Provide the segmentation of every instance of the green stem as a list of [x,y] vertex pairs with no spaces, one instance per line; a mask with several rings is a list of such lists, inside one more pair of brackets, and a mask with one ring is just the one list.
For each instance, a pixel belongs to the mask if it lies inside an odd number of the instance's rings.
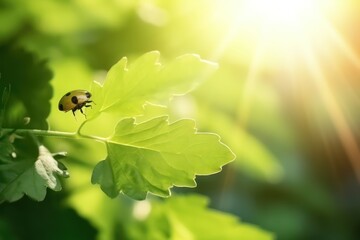
[[[28,133],[32,134],[36,136],[43,136],[48,137],[46,136],[55,137],[72,138],[76,138],[78,137],[77,133],[62,132],[56,131],[47,130],[31,129],[17,129],[16,128],[15,133],[19,134]],[[3,128],[3,132],[6,133],[13,132],[14,130],[15,129]]]
[[72,139],[90,139],[105,142],[109,139],[100,137],[83,134],[80,131],[86,121],[84,121],[76,132],[69,132],[53,131],[49,130],[29,129],[15,129],[5,128],[1,129],[2,135],[14,133],[21,134],[27,133],[31,134],[35,136],[52,137],[56,137]]

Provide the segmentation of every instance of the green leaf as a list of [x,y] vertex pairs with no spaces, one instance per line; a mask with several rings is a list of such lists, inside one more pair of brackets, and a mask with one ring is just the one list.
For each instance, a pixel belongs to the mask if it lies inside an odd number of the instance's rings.
[[[103,85],[96,82],[93,83],[91,90],[95,104],[93,105],[92,109],[88,114],[89,121],[84,124],[84,132],[97,135],[108,136],[116,125],[120,118],[133,117],[142,114],[144,104],[148,102],[156,102],[163,99],[167,99],[174,95],[184,94],[190,91],[200,83],[217,68],[216,64],[201,59],[198,55],[190,54],[183,55],[164,65],[160,64],[159,60],[160,54],[156,51],[144,54],[128,66],[127,63],[127,58],[123,58],[110,69]],[[102,124],[107,121],[106,125]]]
[[40,144],[39,149],[39,155],[36,161],[35,162],[35,170],[38,175],[46,182],[45,186],[47,186],[51,189],[58,191],[61,190],[61,186],[59,183],[58,175],[65,177],[69,176],[68,172],[65,170],[61,170],[58,163],[53,157],[53,156],[49,151],[47,148]]
[[137,114],[142,112],[143,104],[156,96],[164,94],[168,97],[175,94],[183,94],[195,87],[204,76],[202,75],[207,74],[216,68],[215,64],[202,60],[196,55],[189,54],[181,56],[164,66],[159,63],[160,54],[156,50],[143,55],[127,68],[127,59],[123,58],[109,70],[102,90],[100,93],[102,96],[96,106],[100,112],[116,110],[116,113],[123,116]]
[[1,149],[2,149],[0,157],[0,203],[6,201],[13,202],[19,200],[25,194],[37,201],[42,201],[46,195],[46,188],[48,187],[56,191],[60,191],[61,187],[58,176],[59,175],[66,177],[69,176],[67,172],[60,169],[56,160],[54,159],[52,154],[42,145],[37,148],[35,144],[26,139],[16,140],[21,143],[21,147],[14,147],[8,137],[3,137],[0,142]]
[[94,170],[91,182],[100,184],[102,189],[108,196],[113,197],[117,196],[120,191],[136,199],[144,199],[148,192],[161,196],[166,197],[170,195],[169,188],[173,186],[192,187],[196,186],[195,180],[195,175],[206,175],[215,173],[220,171],[222,166],[233,160],[235,156],[230,149],[220,142],[219,136],[208,133],[200,133],[196,132],[194,120],[182,120],[169,124],[166,117],[158,117],[143,123],[135,124],[134,119],[125,119],[119,122],[113,135],[107,139],[107,143],[108,155],[106,159],[98,164]]
[[208,208],[208,198],[198,195],[191,195],[189,196],[174,196],[162,202],[153,202],[150,215],[144,220],[138,223],[138,227],[131,226],[129,231],[132,239],[190,239],[205,240],[218,239],[231,240],[235,239],[242,240],[269,240],[274,239],[273,234],[265,231],[255,226],[240,222],[238,218],[232,215],[213,210]]

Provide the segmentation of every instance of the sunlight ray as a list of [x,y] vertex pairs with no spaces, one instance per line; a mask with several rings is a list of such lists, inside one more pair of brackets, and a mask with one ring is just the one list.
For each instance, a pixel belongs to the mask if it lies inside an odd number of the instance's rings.
[[241,27],[239,21],[234,21],[228,28],[227,32],[222,38],[219,43],[216,47],[212,52],[211,55],[211,59],[215,60],[216,61],[220,60],[228,49],[228,48],[231,44],[234,41],[241,30]]
[[[216,59],[220,59],[226,52],[228,47],[236,37],[243,37],[245,27],[249,25],[254,28],[255,35],[250,46],[255,49],[251,58],[240,101],[238,112],[238,118],[242,126],[246,127],[249,120],[254,99],[260,79],[262,73],[268,69],[272,71],[291,71],[289,65],[301,68],[302,62],[301,58],[305,59],[305,67],[311,76],[326,110],[360,183],[360,149],[354,134],[341,106],[337,99],[327,76],[328,72],[323,69],[329,66],[334,75],[341,77],[345,73],[339,65],[339,56],[344,56],[343,60],[350,61],[356,68],[360,70],[360,58],[339,31],[326,19],[324,14],[325,8],[322,4],[308,1],[295,1],[289,2],[278,0],[276,4],[266,5],[267,1],[256,0],[252,1],[246,0],[242,6],[244,10],[233,14],[234,8],[229,8],[229,15],[234,17],[234,21],[229,28],[228,34],[224,36],[220,45],[214,50],[213,55]],[[231,2],[235,7],[237,2]],[[264,3],[259,5],[255,3]]]
[[354,50],[336,29],[329,23],[324,21],[324,27],[331,37],[330,39],[333,40],[342,51],[343,54],[359,69],[360,69],[360,56],[358,56]]
[[258,74],[260,73],[261,65],[265,51],[266,47],[266,31],[263,31],[261,35],[258,40],[253,57],[251,61],[245,82],[244,88],[242,90],[242,97],[240,101],[239,112],[239,119],[242,126],[245,127],[250,116],[250,111],[255,92],[256,92],[256,86],[258,82]]
[[327,82],[328,80],[323,72],[317,59],[313,51],[308,44],[304,49],[304,53],[308,69],[314,81],[314,82],[326,109],[338,135],[344,149],[355,172],[357,178],[360,183],[360,149],[355,137],[336,98],[335,97]]

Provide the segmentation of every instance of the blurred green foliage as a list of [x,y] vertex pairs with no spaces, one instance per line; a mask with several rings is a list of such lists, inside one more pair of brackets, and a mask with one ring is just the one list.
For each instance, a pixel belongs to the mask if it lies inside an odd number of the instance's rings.
[[[198,187],[192,190],[175,190],[180,193],[197,192],[211,197],[210,207],[238,215],[243,221],[273,232],[277,239],[358,239],[360,235],[358,226],[360,221],[360,195],[359,186],[331,123],[327,121],[326,112],[319,104],[317,92],[310,89],[305,80],[308,76],[298,74],[304,86],[282,81],[289,76],[266,71],[257,77],[262,80],[251,91],[251,109],[246,109],[244,102],[249,101],[245,89],[251,89],[246,82],[251,56],[255,55],[255,47],[248,44],[249,38],[237,35],[230,41],[223,40],[232,29],[231,20],[222,11],[225,3],[217,1],[166,0],[130,1],[113,0],[105,1],[67,1],[45,0],[41,1],[11,0],[0,0],[0,23],[1,63],[8,64],[17,77],[27,79],[34,78],[34,82],[19,84],[19,91],[27,91],[18,97],[19,109],[9,122],[18,124],[24,115],[23,110],[33,110],[38,120],[32,122],[38,128],[46,128],[45,117],[50,128],[63,131],[75,131],[81,123],[81,119],[74,121],[73,116],[58,111],[56,106],[59,98],[70,89],[89,89],[94,78],[101,82],[104,78],[104,73],[122,57],[127,56],[130,61],[151,50],[160,50],[165,61],[185,53],[198,53],[203,58],[219,62],[219,70],[190,95],[172,98],[169,109],[146,107],[150,117],[154,111],[170,114],[170,120],[182,117],[196,118],[199,131],[217,132],[238,157],[234,163],[224,168],[223,172],[214,176],[198,179]],[[164,209],[178,206],[176,197],[163,205],[155,201],[150,217],[156,221],[140,223],[134,231],[127,225],[133,217],[133,202],[124,196],[112,201],[90,184],[91,170],[96,164],[98,159],[106,159],[106,148],[102,143],[62,139],[56,140],[46,139],[47,144],[53,152],[66,150],[69,154],[66,163],[71,172],[72,177],[64,181],[67,191],[63,199],[56,193],[50,193],[51,198],[40,204],[24,199],[14,205],[3,205],[0,220],[0,234],[3,239],[28,239],[32,236],[37,239],[46,239],[49,234],[60,239],[126,239],[148,233],[159,237],[173,236],[170,231],[180,231],[169,228],[170,220],[158,222],[167,217]],[[345,85],[334,83],[347,99],[342,103],[351,117],[358,104],[346,89],[359,89],[353,75]],[[46,59],[53,74],[51,82],[53,92],[48,85],[51,75],[48,70],[43,70],[38,77],[35,69],[44,63],[28,57],[19,59],[8,51],[22,48],[34,53],[41,59]],[[22,106],[25,100],[28,104],[39,95],[27,95],[38,91],[47,100],[34,106]],[[193,203],[201,209],[204,205],[203,200],[195,199]],[[37,236],[39,223],[43,224],[43,236]],[[7,78],[5,70],[1,70],[1,81]],[[246,36],[252,35],[255,30],[247,29]],[[352,125],[356,127],[358,116],[352,119]],[[39,216],[35,224],[32,216]],[[20,64],[27,61],[26,66]]]
[[[215,211],[210,211],[206,208],[208,204],[208,200],[204,197],[193,195],[187,196],[174,196],[163,202],[153,201],[151,205],[152,209],[151,213],[149,217],[150,221],[141,221],[141,215],[138,216],[139,220],[129,228],[131,239],[201,239],[205,240],[216,239],[253,239],[264,240],[273,239],[272,235],[266,232],[261,231],[252,225],[246,224],[239,225],[237,219],[232,216]],[[146,204],[140,204],[135,207],[146,209]],[[156,226],[158,223],[163,223],[161,227]]]
[[[52,77],[52,73],[46,66],[46,62],[40,60],[32,54],[22,49],[16,48],[13,44],[5,43],[0,48],[0,56],[1,90],[10,85],[11,91],[10,97],[8,100],[9,106],[3,120],[3,124],[9,127],[24,128],[22,127],[44,129],[48,129],[46,119],[50,111],[50,101],[53,91],[50,85],[50,81]],[[30,123],[24,126],[24,117],[30,117],[31,119]]]

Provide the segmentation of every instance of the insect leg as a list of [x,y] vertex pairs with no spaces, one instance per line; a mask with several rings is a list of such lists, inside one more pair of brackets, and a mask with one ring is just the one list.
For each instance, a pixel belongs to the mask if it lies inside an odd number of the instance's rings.
[[[79,108],[80,112],[85,116],[86,119],[86,115],[83,111],[82,108]],[[85,104],[85,106],[86,106],[86,105]]]

